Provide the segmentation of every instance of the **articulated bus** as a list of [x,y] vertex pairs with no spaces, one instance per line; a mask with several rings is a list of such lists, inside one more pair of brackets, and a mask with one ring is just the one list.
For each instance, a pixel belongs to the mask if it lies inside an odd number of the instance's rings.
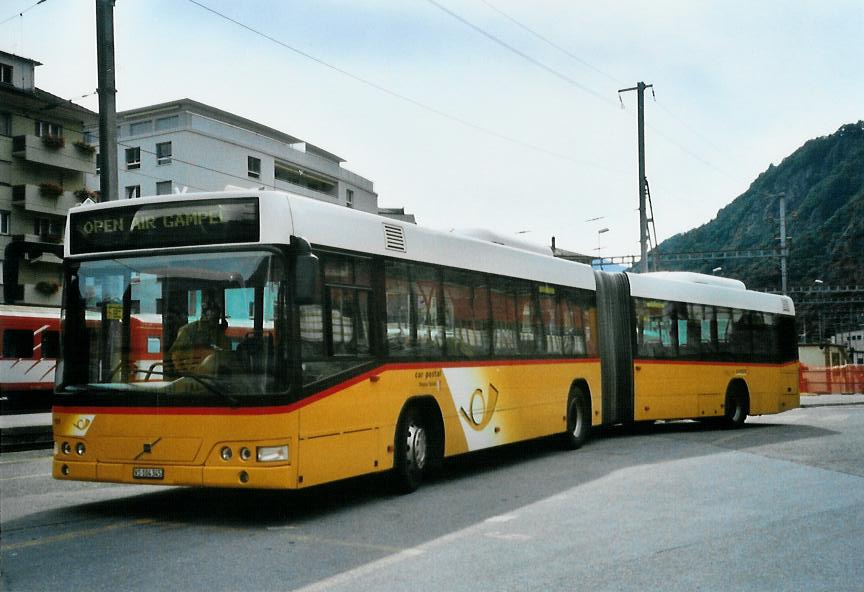
[[[67,226],[61,351],[53,411],[55,445],[53,476],[58,479],[238,488],[302,488],[365,474],[388,472],[398,489],[411,492],[445,457],[555,434],[566,447],[579,448],[595,426],[686,418],[738,427],[750,415],[778,413],[799,406],[794,311],[790,298],[747,291],[741,282],[695,274],[635,274],[596,272],[587,266],[465,234],[441,232],[281,192],[245,191],[146,198],[72,208]],[[194,365],[176,356],[194,335],[205,335]],[[143,338],[132,320],[145,315],[157,332]],[[144,363],[136,352],[149,342],[158,353]]]

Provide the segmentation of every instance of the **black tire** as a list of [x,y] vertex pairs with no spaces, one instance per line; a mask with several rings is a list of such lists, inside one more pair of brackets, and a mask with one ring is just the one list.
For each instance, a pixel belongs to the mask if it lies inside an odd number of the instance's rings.
[[568,399],[567,412],[567,430],[562,436],[561,440],[563,445],[566,449],[573,450],[580,448],[590,439],[591,425],[590,405],[587,396],[582,389],[577,387],[573,389]]
[[431,458],[430,433],[425,417],[415,408],[410,407],[402,411],[396,430],[394,445],[394,466],[392,476],[394,489],[399,493],[410,493],[416,490],[422,482],[423,478],[429,467]]
[[725,413],[722,419],[723,426],[730,429],[739,428],[745,423],[749,410],[749,398],[747,394],[746,389],[739,386],[731,386],[727,391],[725,402]]

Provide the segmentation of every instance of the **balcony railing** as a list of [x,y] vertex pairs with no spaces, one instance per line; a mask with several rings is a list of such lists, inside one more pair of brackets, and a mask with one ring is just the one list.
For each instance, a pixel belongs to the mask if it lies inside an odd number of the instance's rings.
[[59,216],[65,216],[69,209],[82,201],[76,197],[72,191],[64,191],[60,196],[46,196],[38,185],[14,185],[12,189],[12,201],[13,205],[20,207],[29,212]]
[[13,137],[12,155],[31,162],[84,173],[95,174],[96,168],[96,157],[94,153],[90,153],[77,147],[73,143],[69,142],[62,146],[51,147],[44,144],[42,137],[27,134]]

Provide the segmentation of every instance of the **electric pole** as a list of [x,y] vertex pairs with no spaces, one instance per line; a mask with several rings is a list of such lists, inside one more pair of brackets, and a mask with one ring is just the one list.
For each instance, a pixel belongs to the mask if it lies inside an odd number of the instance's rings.
[[114,52],[113,11],[115,0],[95,0],[96,8],[98,89],[99,107],[99,137],[101,166],[100,171],[100,192],[102,201],[110,201],[118,199],[117,141],[116,130],[116,98]]
[[641,255],[640,268],[640,273],[648,273],[647,251],[648,237],[648,222],[646,208],[647,184],[645,173],[645,145],[644,122],[644,92],[646,88],[652,88],[653,84],[647,85],[643,82],[638,82],[636,87],[619,90],[619,100],[621,92],[637,91],[638,113],[638,149],[639,171],[639,202],[640,224],[640,251]]
[[787,292],[787,257],[788,253],[786,243],[786,216],[785,191],[779,193],[780,238],[781,278],[781,291],[784,296]]

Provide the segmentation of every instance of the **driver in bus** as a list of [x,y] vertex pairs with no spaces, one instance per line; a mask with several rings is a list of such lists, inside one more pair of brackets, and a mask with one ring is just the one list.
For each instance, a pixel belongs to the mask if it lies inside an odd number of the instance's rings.
[[176,370],[182,373],[206,373],[215,374],[223,352],[231,352],[230,343],[225,333],[227,326],[222,307],[215,294],[205,293],[202,299],[202,309],[201,318],[180,328],[177,337],[170,349],[171,359]]

